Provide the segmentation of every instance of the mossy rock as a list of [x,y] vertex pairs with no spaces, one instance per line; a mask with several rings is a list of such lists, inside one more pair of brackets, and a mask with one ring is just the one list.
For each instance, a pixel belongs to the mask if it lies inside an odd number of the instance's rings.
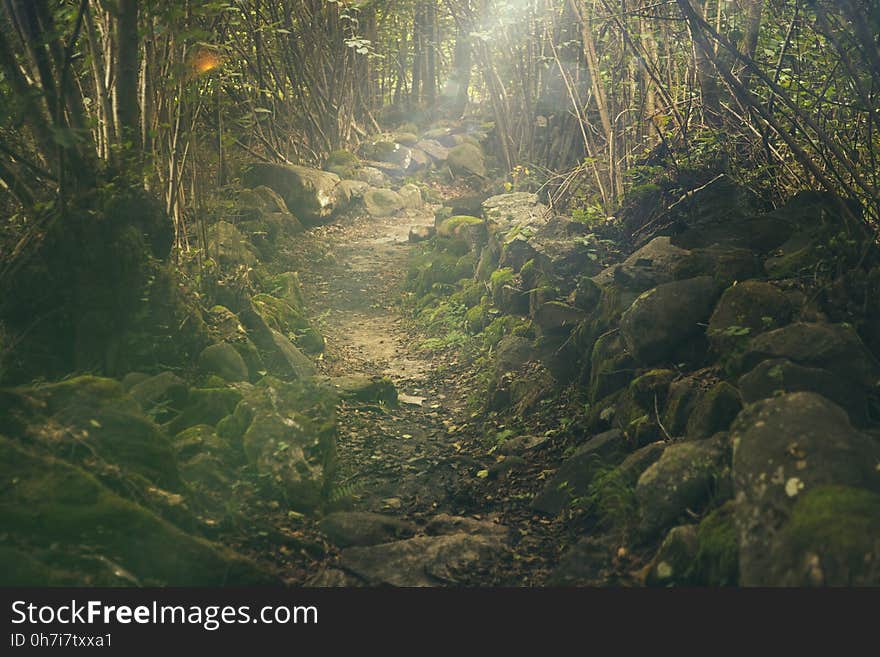
[[363,196],[364,207],[371,216],[377,218],[385,217],[393,215],[405,209],[406,205],[404,198],[394,190],[375,188],[366,192]]
[[129,393],[140,405],[144,410],[150,412],[156,421],[160,422],[170,419],[169,415],[173,415],[184,407],[188,396],[188,387],[185,381],[171,372],[163,372],[159,374],[140,381],[129,389]]
[[693,564],[699,546],[697,527],[693,525],[680,525],[670,529],[663,541],[657,553],[649,566],[645,582],[647,586],[656,587],[687,586],[693,584]]
[[208,238],[207,253],[208,257],[215,258],[222,267],[233,268],[242,265],[253,266],[259,261],[259,253],[254,245],[231,223],[221,220],[208,227]]
[[358,375],[350,375],[338,377],[332,377],[327,380],[327,384],[341,399],[365,403],[395,405],[398,400],[398,394],[393,382],[386,377]]
[[119,381],[90,376],[82,376],[58,383],[12,389],[4,429],[15,430],[16,426],[29,438],[49,451],[76,463],[89,464],[97,469],[110,468],[121,469],[123,475],[140,475],[161,488],[178,490],[181,485],[174,456],[169,440],[142,411],[138,402],[128,395]]
[[234,346],[228,343],[219,343],[206,348],[199,356],[199,366],[202,372],[209,374],[216,374],[226,381],[231,382],[248,381],[250,374],[244,360]]
[[170,435],[175,435],[190,427],[201,424],[215,425],[225,417],[234,411],[241,398],[241,394],[237,389],[224,387],[225,388],[191,388],[187,406],[180,415],[166,425],[166,429]]
[[619,427],[632,445],[641,447],[662,437],[657,418],[660,409],[664,407],[668,393],[669,386],[676,374],[673,370],[657,369],[646,372],[633,380],[618,400],[615,412],[615,425]]
[[480,218],[466,215],[455,215],[443,220],[438,227],[438,234],[442,237],[453,237],[461,234],[465,226],[474,226],[483,225],[484,221]]
[[307,353],[320,353],[324,348],[324,339],[320,332],[312,325],[302,312],[297,310],[286,301],[266,294],[258,294],[251,297],[254,306],[264,319],[270,328],[290,338]]
[[294,310],[302,312],[305,305],[303,287],[299,277],[298,272],[284,272],[269,279],[269,287],[268,292],[273,296],[281,299],[291,306]]
[[345,200],[341,198],[337,190],[340,180],[339,175],[302,166],[267,163],[253,163],[244,168],[242,175],[242,182],[245,186],[254,187],[266,185],[281,195],[289,209],[305,221],[314,223],[322,221],[345,207]]
[[221,305],[215,305],[208,312],[209,331],[217,342],[230,342],[242,339],[246,337],[247,333],[235,313],[234,313],[226,307]]
[[465,315],[465,326],[469,333],[474,334],[479,333],[491,323],[490,310],[487,296],[480,304],[469,309]]
[[344,179],[351,179],[360,165],[360,159],[354,154],[345,150],[335,150],[330,153],[324,165],[324,169],[335,174]]
[[242,445],[248,462],[256,468],[270,492],[277,495],[293,508],[302,511],[313,511],[325,498],[331,484],[336,460],[336,434],[335,411],[337,397],[327,387],[301,381],[286,382],[266,376],[261,382],[249,390],[236,411],[236,415],[250,416],[251,420],[242,437]]
[[772,284],[759,281],[745,281],[728,288],[722,295],[711,316],[707,333],[714,350],[721,354],[729,354],[758,334],[781,327],[790,321],[793,311],[786,295]]
[[619,333],[615,332],[610,334],[605,334],[595,341],[591,352],[589,376],[589,398],[592,404],[625,387],[634,375],[636,368],[635,361],[628,352]]
[[[263,585],[277,583],[276,579],[249,560],[221,546],[190,536],[142,507],[116,495],[83,470],[56,459],[37,455],[0,436],[0,477],[5,483],[0,499],[0,514],[4,519],[4,530],[22,544],[29,544],[33,549],[60,546],[76,551],[87,544],[90,555],[116,563],[136,579],[133,583],[149,586],[204,586]],[[4,571],[33,576],[38,581],[22,583],[38,586],[48,574],[31,561],[23,563],[21,571],[15,562],[6,564]],[[88,574],[75,573],[78,585],[94,584]],[[47,566],[57,573],[50,562]]]
[[706,586],[729,587],[737,585],[739,576],[739,555],[738,536],[734,516],[734,502],[730,501],[708,514],[701,522],[697,531],[698,546],[694,561],[694,583]]
[[877,586],[880,582],[880,494],[873,491],[842,486],[823,486],[809,491],[798,500],[787,523],[780,531],[774,546],[774,564],[766,584],[788,586]]
[[700,390],[696,381],[691,378],[683,378],[670,384],[665,408],[663,412],[663,425],[673,438],[685,435],[687,424],[694,407],[700,396]]
[[486,172],[485,157],[480,147],[470,143],[463,143],[456,146],[450,150],[446,161],[451,171],[456,175],[486,177]]
[[721,381],[711,388],[696,404],[687,423],[687,438],[693,440],[698,440],[708,438],[719,432],[727,430],[740,411],[743,406],[739,392],[735,387],[725,381]]

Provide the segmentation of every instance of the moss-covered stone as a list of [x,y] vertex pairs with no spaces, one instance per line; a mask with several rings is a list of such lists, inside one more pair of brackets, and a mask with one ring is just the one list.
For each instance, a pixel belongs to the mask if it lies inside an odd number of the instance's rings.
[[295,310],[302,312],[305,305],[303,289],[299,276],[297,272],[285,272],[272,277],[269,281],[271,286],[268,292],[273,296],[281,299],[286,302]]
[[469,309],[465,315],[465,327],[469,333],[474,334],[479,333],[490,324],[491,320],[490,311],[490,307],[488,297],[484,297],[481,303]]
[[207,253],[208,257],[215,258],[221,266],[233,268],[241,265],[254,266],[259,259],[259,254],[255,246],[249,242],[245,236],[231,223],[221,220],[208,227],[208,242]]
[[386,377],[359,375],[338,376],[327,379],[327,384],[341,399],[365,403],[395,405],[398,399],[397,390],[393,382]]
[[187,405],[181,414],[164,426],[170,435],[175,435],[190,427],[201,424],[215,425],[222,419],[234,411],[241,398],[241,393],[235,389],[226,387],[222,388],[191,388]]
[[[36,548],[63,547],[75,552],[88,544],[90,555],[117,563],[137,579],[133,583],[144,585],[206,586],[235,585],[264,585],[276,581],[252,562],[222,547],[188,535],[145,509],[116,495],[84,471],[58,460],[37,455],[0,436],[0,478],[4,483],[0,497],[0,514],[4,519],[4,530],[19,542]],[[53,579],[56,573],[51,562],[46,566],[54,570],[49,573],[26,561],[19,572],[17,563],[7,563],[3,570],[17,573],[19,583],[38,586],[43,578]],[[94,584],[87,573],[76,573],[75,578],[80,585]],[[33,576],[37,581],[20,581]]]
[[701,521],[697,531],[698,545],[693,565],[695,583],[706,586],[728,587],[737,585],[739,574],[739,554],[738,537],[734,519],[734,502],[730,501],[710,513]]
[[589,400],[593,403],[626,386],[634,374],[636,367],[635,362],[628,352],[619,334],[615,332],[601,336],[594,343],[590,359],[589,388]]
[[698,539],[696,525],[680,525],[670,529],[663,541],[657,553],[649,566],[645,582],[647,586],[658,587],[685,586],[693,583],[693,563],[698,550]]
[[454,174],[466,176],[474,176],[485,177],[486,173],[485,159],[481,148],[471,143],[463,143],[456,146],[449,151],[447,159],[447,163]]
[[663,414],[663,425],[672,437],[680,437],[685,434],[688,421],[695,404],[699,398],[700,390],[696,381],[692,378],[683,378],[670,384],[666,405]]
[[244,360],[235,347],[228,343],[220,343],[206,347],[199,356],[199,366],[202,372],[209,374],[214,374],[229,382],[248,381],[250,374]]
[[363,204],[370,216],[378,218],[390,216],[405,209],[406,205],[405,201],[401,195],[394,191],[389,189],[374,188],[366,192],[363,196]]
[[694,440],[708,438],[719,432],[727,430],[742,408],[742,404],[739,392],[735,387],[725,381],[721,381],[714,386],[700,398],[694,407],[687,424],[687,438]]
[[341,179],[335,174],[302,166],[267,163],[253,163],[242,171],[242,181],[245,186],[252,187],[266,185],[282,196],[288,208],[304,221],[319,222],[345,207],[344,199],[340,198],[337,188]]
[[614,423],[621,429],[632,445],[643,446],[662,437],[657,418],[660,409],[665,406],[669,385],[676,375],[673,370],[657,369],[646,372],[633,380],[617,401]]
[[774,566],[766,584],[789,586],[877,586],[880,582],[880,494],[873,491],[842,486],[826,486],[813,489],[802,496],[794,507],[789,520],[781,530],[776,540]]
[[252,297],[252,301],[255,307],[270,328],[293,340],[298,346],[308,353],[320,353],[324,347],[324,340],[322,335],[311,323],[302,312],[297,310],[285,300],[265,294],[257,294]]
[[721,354],[729,354],[758,334],[784,326],[792,317],[792,308],[785,294],[772,284],[759,281],[745,281],[728,288],[722,295],[709,321],[708,336],[714,350]]

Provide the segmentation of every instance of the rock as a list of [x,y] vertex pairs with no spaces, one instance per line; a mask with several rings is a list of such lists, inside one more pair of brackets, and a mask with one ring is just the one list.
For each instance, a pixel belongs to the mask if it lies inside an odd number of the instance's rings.
[[384,173],[375,167],[363,166],[355,173],[355,180],[362,181],[375,188],[381,188],[388,184],[388,178]]
[[253,187],[265,184],[279,194],[284,200],[288,208],[303,220],[310,222],[320,222],[340,210],[344,209],[345,202],[338,188],[340,181],[339,175],[302,166],[265,163],[253,163],[241,173],[244,186]]
[[628,351],[619,332],[602,334],[594,343],[590,358],[589,387],[589,398],[592,404],[627,386],[634,375],[636,370],[636,363]]
[[765,282],[751,280],[742,282],[728,288],[722,295],[710,319],[707,334],[713,348],[717,353],[724,354],[730,353],[749,339],[764,332],[781,327],[788,323],[792,316],[793,310],[785,294],[773,285]]
[[405,208],[405,201],[398,193],[388,189],[373,188],[363,195],[363,199],[364,205],[367,211],[371,216],[376,218],[390,216],[397,213]]
[[549,301],[540,305],[532,314],[532,320],[544,333],[553,333],[569,331],[586,319],[586,313],[580,309],[558,301]]
[[679,280],[705,275],[710,275],[726,287],[738,282],[760,277],[763,270],[762,264],[756,253],[750,249],[713,245],[706,248],[696,249],[690,252],[674,265],[672,271],[674,279]]
[[271,291],[272,295],[285,301],[294,309],[301,312],[305,303],[302,285],[297,272],[284,272],[272,278],[271,283],[273,287]]
[[698,440],[709,438],[719,432],[727,431],[730,426],[742,408],[742,404],[738,390],[733,386],[725,381],[721,381],[708,391],[696,404],[687,423],[687,438],[693,440]]
[[192,388],[189,393],[187,405],[178,416],[163,426],[169,434],[173,436],[190,427],[201,424],[214,425],[233,412],[241,398],[241,393],[232,388]]
[[421,190],[415,184],[408,184],[401,187],[398,191],[398,193],[403,200],[405,209],[418,209],[422,207],[423,203]]
[[359,375],[348,375],[337,377],[330,377],[327,381],[329,385],[341,399],[367,403],[379,403],[395,405],[398,399],[397,391],[392,381],[386,377]]
[[273,342],[277,350],[275,357],[268,360],[267,365],[274,371],[285,371],[288,376],[292,375],[295,379],[303,379],[313,376],[317,370],[313,362],[285,336],[273,329],[271,333]]
[[592,437],[565,460],[555,474],[548,481],[541,492],[533,499],[530,506],[533,510],[552,516],[557,515],[577,498],[586,494],[594,476],[600,467],[619,462],[626,452],[626,444],[622,433],[616,429]]
[[319,505],[331,480],[335,465],[336,451],[335,396],[324,387],[300,381],[288,383],[269,377],[247,391],[234,414],[248,422],[242,437],[242,443],[248,462],[253,465],[269,486],[294,510],[311,511]]
[[415,527],[407,521],[391,516],[374,513],[353,511],[332,513],[320,520],[319,527],[334,545],[343,548],[354,546],[368,546],[391,542],[412,537],[416,532]]
[[456,175],[485,177],[486,173],[486,167],[483,153],[481,149],[473,144],[469,143],[462,143],[450,150],[446,161],[451,171]]
[[436,233],[436,229],[431,226],[411,226],[408,235],[408,242],[415,243],[422,242],[431,239]]
[[875,386],[880,379],[880,365],[863,343],[852,327],[842,324],[814,323],[799,322],[757,336],[749,342],[740,360],[738,369],[742,372],[749,371],[765,359],[784,358],[804,366],[825,369],[868,388]]
[[356,180],[342,179],[339,185],[339,189],[344,198],[348,199],[350,201],[356,199],[362,199],[371,186],[368,183],[360,180]]
[[504,441],[499,447],[497,451],[499,454],[507,456],[518,455],[535,450],[549,443],[549,437],[544,435],[536,436],[527,435],[525,436],[518,436]]
[[482,202],[483,215],[489,223],[495,224],[498,230],[505,232],[515,226],[540,226],[547,222],[549,211],[546,205],[540,203],[536,194],[524,192],[512,192],[491,197]]
[[669,237],[661,236],[652,240],[633,253],[623,262],[607,268],[593,278],[594,282],[599,286],[613,284],[635,291],[640,292],[674,280],[673,273],[678,265],[690,252],[673,245]]
[[465,215],[456,215],[444,220],[437,229],[437,233],[440,237],[449,238],[458,238],[464,241],[469,245],[475,246],[485,241],[486,228],[483,220],[479,218]]
[[141,380],[129,389],[129,393],[140,405],[145,411],[152,411],[158,407],[162,407],[162,411],[156,415],[156,420],[160,422],[171,418],[168,416],[180,411],[185,405],[188,395],[188,387],[185,381],[171,372],[166,372]]
[[589,276],[580,277],[570,298],[574,306],[588,312],[592,312],[597,306],[601,298],[602,290]]
[[681,437],[685,435],[687,424],[693,410],[699,398],[700,389],[696,381],[692,378],[684,378],[671,383],[668,392],[666,405],[663,414],[663,425],[672,437]]
[[330,153],[324,165],[325,170],[336,174],[341,178],[352,178],[360,165],[360,159],[354,154],[345,150],[335,150]]
[[268,327],[292,339],[298,347],[309,353],[313,354],[322,352],[324,348],[324,339],[320,332],[314,328],[302,311],[296,309],[285,300],[266,294],[257,294],[252,297],[253,307],[261,316]]
[[139,483],[131,489],[144,489],[140,482],[146,482],[156,487],[177,491],[181,486],[177,465],[170,442],[165,434],[143,413],[139,403],[126,393],[121,383],[112,379],[85,375],[58,382],[5,389],[1,395],[4,434],[21,437],[30,445],[40,448],[99,475],[118,476],[120,470]]
[[217,458],[229,468],[239,461],[238,454],[228,441],[218,436],[214,428],[209,425],[195,425],[181,432],[175,436],[174,443],[175,452],[179,460],[184,462],[200,454],[209,454]]
[[678,347],[702,333],[703,329],[700,325],[708,319],[719,293],[717,283],[711,277],[700,277],[692,279],[663,284],[640,295],[628,310],[621,316],[620,331],[630,353],[640,362],[650,364],[673,358]]
[[[136,584],[151,586],[259,586],[278,584],[277,580],[251,561],[223,547],[189,535],[142,507],[117,495],[84,471],[65,462],[29,451],[9,439],[0,437],[0,479],[8,483],[0,494],[0,514],[3,518],[4,532],[18,544],[29,545],[31,554],[47,554],[46,567],[71,573],[67,583],[81,586]],[[125,577],[95,574],[95,563],[116,563],[115,573],[126,573]],[[40,578],[46,572],[30,569],[31,580],[17,582],[29,586],[44,586],[50,583]],[[7,564],[3,571],[18,570],[17,564]],[[38,551],[51,546],[53,550],[43,553]]]
[[608,539],[587,536],[582,538],[563,554],[558,564],[548,579],[547,584],[554,587],[588,587],[607,586],[609,581],[609,574],[613,569],[613,558],[615,546],[609,544]]
[[150,378],[150,375],[142,372],[129,372],[120,380],[125,391],[129,391],[137,384]]
[[199,367],[205,374],[215,374],[227,381],[232,382],[247,381],[249,377],[249,371],[242,357],[230,343],[218,343],[205,348],[199,356]]
[[702,518],[697,531],[698,545],[692,568],[694,584],[705,586],[720,586],[729,587],[737,585],[739,578],[739,553],[738,538],[734,517],[736,505],[732,499]]
[[771,549],[773,558],[767,573],[755,573],[750,569],[749,576],[758,579],[762,585],[773,585],[790,587],[869,586],[876,587],[880,582],[880,494],[869,490],[839,486],[819,486],[798,497],[789,519],[779,532]]
[[441,163],[446,162],[449,156],[450,150],[435,140],[429,139],[425,139],[416,143],[415,148],[420,150],[428,155],[433,161]]
[[800,392],[814,392],[823,396],[846,410],[852,423],[861,426],[867,424],[867,396],[864,390],[854,383],[835,375],[825,369],[805,367],[794,363],[786,359],[771,359],[760,363],[748,373],[741,377],[738,382],[744,402],[752,403],[773,397],[781,393]]
[[495,522],[480,520],[468,517],[450,515],[442,512],[432,517],[424,528],[426,533],[433,536],[440,535],[463,534],[479,535],[504,539],[508,534],[508,528]]
[[843,409],[815,393],[797,392],[758,402],[747,407],[738,416],[731,429],[733,444],[733,478],[737,502],[737,526],[739,530],[741,585],[768,585],[778,583],[777,570],[784,557],[774,546],[777,535],[789,520],[797,500],[807,493],[825,486],[846,486],[880,491],[880,473],[875,466],[880,460],[880,445],[852,427]]
[[407,170],[407,173],[414,174],[424,171],[432,164],[433,160],[426,152],[416,147],[411,147],[411,159],[410,164]]
[[657,587],[688,585],[692,583],[692,572],[699,545],[697,527],[693,525],[679,525],[669,530],[657,553],[649,565],[646,580],[646,585]]
[[663,438],[657,419],[660,410],[665,404],[668,388],[676,374],[673,370],[655,369],[644,373],[632,380],[627,388],[618,398],[615,408],[614,423],[624,434],[631,445],[642,446]]
[[222,220],[208,226],[208,257],[217,258],[219,265],[226,267],[235,267],[241,265],[253,266],[258,260],[258,251],[233,224]]
[[366,547],[353,547],[344,549],[340,556],[340,563],[342,567],[360,577],[373,586],[386,585],[402,587],[460,586],[467,585],[469,576],[495,562],[505,551],[503,542],[496,537],[459,533],[449,535],[416,537],[407,540]]
[[361,145],[361,152],[365,159],[380,163],[389,164],[402,171],[406,171],[411,162],[411,151],[409,147],[390,141],[385,141],[382,140],[374,142],[367,142]]
[[703,441],[672,444],[665,450],[659,460],[642,473],[636,486],[635,493],[639,506],[642,533],[647,537],[652,536],[673,524],[689,510],[698,512],[711,497],[713,489],[727,459],[727,447],[720,439],[712,439]]

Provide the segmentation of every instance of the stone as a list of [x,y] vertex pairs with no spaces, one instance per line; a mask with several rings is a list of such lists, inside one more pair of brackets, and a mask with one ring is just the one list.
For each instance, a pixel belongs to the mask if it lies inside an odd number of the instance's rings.
[[[256,564],[224,547],[190,535],[140,505],[119,496],[82,469],[60,460],[29,450],[9,439],[0,437],[0,479],[9,483],[0,494],[0,514],[3,518],[3,531],[13,542],[30,545],[29,554],[43,558],[48,569],[58,568],[70,574],[65,583],[84,587],[100,585],[187,586],[255,586],[278,585],[279,581]],[[21,574],[18,585],[46,586],[45,571],[30,569]],[[18,570],[18,564],[8,564],[3,573]],[[116,567],[97,570],[97,566],[107,563]]]
[[431,226],[411,226],[408,235],[408,242],[415,243],[426,241],[432,238],[436,233],[436,229]]
[[842,324],[796,322],[788,326],[758,335],[749,342],[739,362],[739,372],[751,371],[758,363],[768,359],[783,358],[804,366],[824,369],[868,388],[874,387],[880,379],[880,365],[851,326]]
[[639,292],[673,281],[675,268],[690,252],[672,244],[669,237],[661,236],[652,240],[634,252],[623,262],[607,268],[595,276],[592,280],[599,286],[614,284]]
[[378,163],[388,164],[402,171],[406,171],[411,162],[411,151],[409,147],[392,141],[387,141],[382,140],[374,142],[367,142],[361,145],[361,152],[365,159]]
[[398,193],[388,189],[374,188],[363,194],[363,202],[367,211],[372,217],[379,218],[393,215],[405,208],[405,201]]
[[575,326],[586,319],[586,313],[580,309],[559,301],[548,301],[542,304],[531,313],[533,322],[545,333],[570,332]]
[[641,294],[621,318],[620,331],[627,348],[636,360],[647,365],[674,358],[678,347],[701,334],[704,330],[701,325],[707,321],[720,292],[716,283],[710,276],[663,284]]
[[680,280],[705,275],[710,275],[726,287],[738,282],[760,277],[763,272],[763,266],[757,254],[750,249],[714,245],[691,251],[672,267],[673,279]]
[[277,350],[276,354],[269,361],[269,365],[276,371],[285,371],[287,375],[297,379],[305,379],[315,375],[317,370],[312,360],[301,351],[285,336],[272,328],[271,332],[272,340]]
[[408,184],[401,187],[398,191],[398,193],[403,200],[405,209],[420,209],[423,205],[422,191],[415,184]]
[[532,501],[530,507],[534,510],[547,515],[554,516],[559,514],[577,498],[586,494],[594,476],[600,467],[618,463],[626,454],[626,444],[622,433],[617,430],[611,430],[592,437],[563,462],[557,471],[548,481],[542,490]]
[[880,459],[880,444],[853,428],[844,410],[818,394],[807,392],[796,392],[757,402],[746,407],[737,418],[731,429],[733,448],[733,481],[737,504],[736,519],[739,540],[740,584],[747,586],[762,586],[785,583],[781,572],[791,566],[790,557],[776,545],[781,533],[792,518],[795,507],[803,497],[826,486],[842,486],[880,492],[880,472],[876,467]]
[[446,162],[449,156],[449,149],[435,140],[429,139],[425,139],[416,143],[415,148],[427,154],[433,161],[441,163]]
[[407,540],[366,547],[352,547],[344,549],[340,556],[340,563],[343,568],[363,579],[371,586],[420,587],[445,586],[462,586],[467,584],[469,575],[485,568],[503,556],[505,549],[502,539],[476,534],[458,533],[449,535],[416,537]]
[[335,396],[325,387],[302,381],[286,382],[266,376],[248,391],[234,412],[246,427],[241,439],[247,461],[254,467],[271,489],[293,509],[305,512],[314,510],[323,500],[335,468],[336,453]]
[[483,215],[488,222],[496,225],[498,230],[505,232],[515,226],[537,226],[545,224],[548,218],[549,210],[546,205],[540,203],[536,194],[524,192],[513,192],[490,197],[482,202]]
[[462,143],[449,150],[448,156],[446,162],[453,173],[457,175],[485,177],[486,173],[486,169],[484,155],[481,148],[470,143]]
[[205,348],[199,356],[199,367],[205,374],[215,374],[227,381],[232,382],[246,381],[250,378],[248,368],[239,352],[230,343],[218,343]]
[[693,410],[700,396],[700,389],[697,382],[692,378],[682,378],[671,383],[669,387],[666,404],[662,419],[664,427],[672,437],[681,437],[685,435],[687,424]]
[[846,410],[852,423],[858,426],[865,426],[868,421],[867,413],[868,403],[867,396],[863,388],[824,369],[801,366],[786,359],[770,359],[762,362],[740,378],[738,383],[744,402],[752,403],[784,393],[795,392],[814,392],[823,396]]
[[748,280],[729,287],[722,295],[711,316],[707,333],[710,343],[717,354],[729,354],[753,337],[767,331],[782,327],[790,321],[793,310],[786,295],[772,284],[760,281]]
[[686,433],[689,440],[699,440],[711,437],[719,432],[727,431],[730,425],[743,407],[739,392],[735,387],[725,381],[721,381],[704,394],[695,405],[688,420]]
[[350,511],[352,512],[335,512],[324,517],[319,524],[320,529],[334,545],[343,548],[354,546],[368,546],[391,542],[412,537],[416,532],[415,526],[404,520],[391,516],[367,512]]
[[370,186],[376,188],[381,188],[388,184],[388,178],[384,173],[375,167],[367,166],[362,166],[355,174],[355,179],[366,183]]
[[412,174],[416,174],[424,171],[433,164],[433,159],[424,151],[416,147],[411,147],[411,160],[406,173]]
[[457,534],[482,535],[487,537],[504,538],[508,535],[508,528],[503,525],[487,520],[479,520],[474,518],[441,513],[431,517],[425,527],[425,533],[432,536]]
[[550,439],[546,435],[536,436],[527,435],[514,437],[506,440],[498,447],[497,451],[499,454],[507,456],[518,455],[538,449],[548,444]]
[[636,373],[636,363],[628,351],[619,332],[610,333],[604,334],[597,339],[593,345],[590,358],[589,383],[588,395],[592,404],[627,386]]
[[140,405],[145,411],[152,411],[158,407],[162,407],[162,411],[156,417],[156,421],[161,422],[171,418],[167,416],[180,411],[186,403],[189,391],[186,382],[172,372],[166,371],[154,376],[143,379],[129,389],[129,393]]
[[657,461],[642,473],[636,486],[635,493],[639,505],[640,527],[642,534],[648,538],[671,526],[688,511],[698,512],[710,499],[718,477],[728,459],[728,448],[720,438],[696,442],[677,443],[668,447]]
[[241,393],[234,388],[190,388],[187,405],[179,415],[162,427],[173,436],[190,427],[201,424],[214,425],[234,411],[241,398]]
[[663,541],[657,553],[649,565],[645,585],[656,587],[681,586],[691,584],[693,565],[699,548],[698,531],[696,525],[680,525],[670,529]]
[[298,165],[285,165],[269,163],[253,163],[242,171],[242,181],[245,186],[252,187],[265,185],[277,192],[284,200],[288,208],[301,219],[313,223],[322,221],[344,208],[345,200],[339,189],[340,178],[336,174]]
[[370,185],[366,182],[359,180],[342,179],[339,185],[340,192],[344,197],[350,201],[363,198],[366,193],[370,188]]
[[233,224],[221,220],[209,226],[207,231],[208,235],[208,257],[215,258],[222,267],[235,267],[241,265],[253,266],[258,260],[258,251]]
[[327,383],[341,399],[366,403],[378,403],[394,405],[399,401],[397,391],[393,382],[388,377],[360,375],[346,375],[348,376],[328,377]]

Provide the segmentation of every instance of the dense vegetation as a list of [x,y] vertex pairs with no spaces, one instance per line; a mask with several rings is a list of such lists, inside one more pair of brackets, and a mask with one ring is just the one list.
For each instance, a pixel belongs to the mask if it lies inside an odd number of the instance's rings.
[[[394,405],[394,385],[327,365],[317,281],[341,274],[318,257],[330,222],[409,217],[414,252],[395,264],[419,353],[460,355],[469,365],[460,393],[483,423],[455,447],[479,461],[474,482],[449,484],[450,511],[491,513],[486,500],[505,498],[504,523],[531,522],[533,512],[558,519],[530,549],[541,553],[541,566],[479,569],[483,577],[435,579],[467,583],[878,584],[877,439],[880,338],[880,259],[876,247],[880,207],[880,7],[869,0],[6,0],[0,8],[0,434],[4,476],[25,483],[0,503],[13,531],[3,550],[21,564],[9,581],[51,583],[265,583],[279,575],[242,536],[254,507],[272,522],[288,511],[306,527],[294,538],[298,572],[281,577],[301,584],[320,563],[325,583],[387,582],[366,553],[352,553],[325,569],[326,535],[313,521],[355,490],[337,471],[337,427],[363,421],[346,404]],[[72,538],[77,513],[88,523],[182,546],[177,558],[150,560],[114,533]],[[485,528],[468,532],[437,530],[445,550],[496,551],[498,536]],[[757,482],[780,476],[783,495],[769,500]],[[764,457],[798,471],[762,472]],[[393,536],[429,541],[407,524]]]

